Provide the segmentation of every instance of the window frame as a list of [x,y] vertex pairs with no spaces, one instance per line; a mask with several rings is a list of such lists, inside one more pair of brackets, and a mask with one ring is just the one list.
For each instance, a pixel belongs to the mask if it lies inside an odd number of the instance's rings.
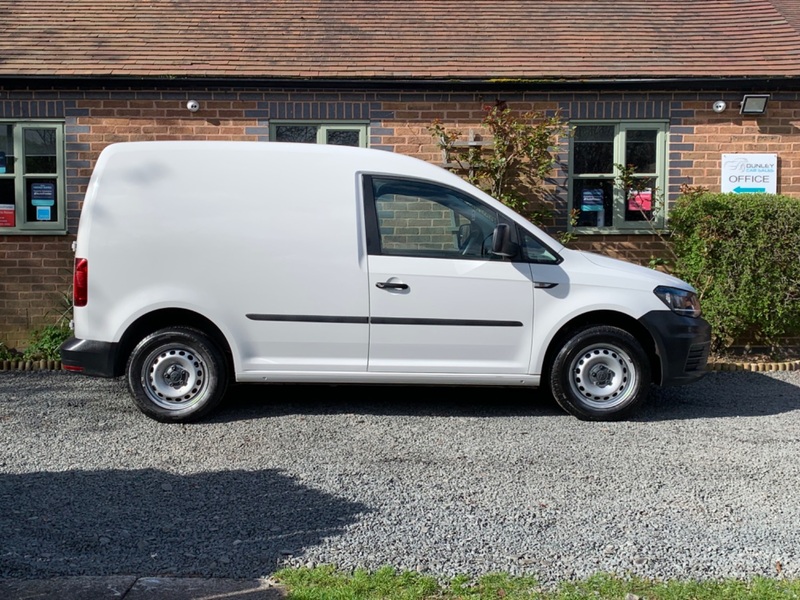
[[[67,234],[66,166],[65,125],[63,120],[35,119],[11,119],[1,118],[0,127],[12,126],[12,136],[14,169],[12,173],[0,173],[0,180],[10,180],[14,182],[15,227],[0,227],[0,235],[16,235]],[[34,129],[55,129],[55,152],[56,166],[55,173],[26,173],[25,132]],[[54,221],[36,221],[27,219],[27,203],[26,192],[29,181],[54,179],[56,184],[55,208],[57,217]],[[1,199],[0,204],[8,204]]]
[[359,145],[350,147],[368,148],[369,144],[369,122],[356,120],[352,121],[346,120],[330,120],[299,119],[295,120],[289,119],[282,119],[278,120],[270,120],[269,127],[269,138],[272,142],[277,140],[277,128],[283,126],[313,126],[317,127],[315,143],[327,145],[327,133],[331,131],[339,131],[359,129]]
[[[569,224],[568,229],[578,234],[592,235],[603,234],[652,234],[654,229],[665,230],[667,213],[669,122],[665,120],[577,120],[569,122],[574,131],[579,126],[614,126],[612,173],[574,173],[576,144],[574,136],[570,139],[569,152],[568,187],[568,210],[571,215],[575,207],[575,187],[577,181],[597,179],[609,180],[612,184],[613,204],[612,225],[603,227]],[[628,199],[624,197],[624,190],[619,186],[618,179],[621,173],[616,166],[626,164],[626,145],[628,131],[656,130],[656,171],[651,173],[637,172],[637,176],[654,178],[655,182],[653,198],[653,218],[649,221],[625,221],[625,207]]]

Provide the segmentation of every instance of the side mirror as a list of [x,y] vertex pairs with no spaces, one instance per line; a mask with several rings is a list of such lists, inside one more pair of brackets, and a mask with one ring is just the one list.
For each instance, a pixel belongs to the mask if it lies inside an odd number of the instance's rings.
[[492,237],[492,243],[491,250],[493,254],[505,257],[511,257],[516,256],[519,250],[519,245],[511,240],[511,229],[508,224],[500,223],[494,229]]

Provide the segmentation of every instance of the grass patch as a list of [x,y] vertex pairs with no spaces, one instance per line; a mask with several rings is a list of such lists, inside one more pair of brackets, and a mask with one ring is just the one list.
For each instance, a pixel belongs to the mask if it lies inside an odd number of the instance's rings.
[[411,572],[398,572],[387,566],[373,573],[362,570],[347,574],[327,566],[313,568],[282,569],[273,578],[288,588],[290,600],[638,600],[800,600],[800,581],[756,578],[746,581],[729,580],[719,581],[673,581],[661,582],[638,578],[623,578],[607,575],[597,575],[579,582],[566,582],[554,587],[543,588],[532,577],[514,577],[503,574],[488,575],[477,579],[461,576],[443,583],[433,577]]

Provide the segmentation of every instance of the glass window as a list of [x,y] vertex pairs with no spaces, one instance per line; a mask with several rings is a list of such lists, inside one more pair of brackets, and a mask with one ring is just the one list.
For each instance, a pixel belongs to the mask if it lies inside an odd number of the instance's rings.
[[492,235],[499,218],[494,211],[472,198],[455,190],[426,182],[373,177],[372,182],[379,232],[381,253],[395,255],[489,260],[500,259],[490,253]]
[[64,232],[66,228],[64,197],[64,133],[62,124],[49,122],[0,122],[0,234],[41,232]]
[[280,125],[275,128],[274,140],[281,142],[308,143],[316,143],[317,137],[317,128],[314,126],[302,126]]
[[14,171],[14,146],[13,129],[12,125],[0,123],[0,175],[7,174],[12,174]]
[[551,250],[542,244],[543,243],[528,232],[522,232],[522,246],[525,257],[531,262],[549,264],[555,264],[559,262],[560,258]]
[[359,147],[367,147],[367,124],[329,123],[295,122],[274,122],[270,124],[270,139],[281,142],[312,143]]
[[571,145],[570,176],[570,208],[576,211],[577,219],[574,227],[589,232],[606,232],[620,230],[636,230],[649,231],[650,226],[663,227],[664,211],[660,209],[658,200],[663,197],[666,189],[666,123],[655,122],[576,123]]

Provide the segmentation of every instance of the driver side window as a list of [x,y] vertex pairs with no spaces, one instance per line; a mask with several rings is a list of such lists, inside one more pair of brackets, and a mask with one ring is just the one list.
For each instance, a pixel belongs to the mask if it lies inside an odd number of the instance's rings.
[[456,190],[427,182],[375,176],[371,178],[380,239],[381,254],[392,255],[488,260],[497,258],[489,252],[493,230],[498,221],[496,213],[474,199]]

